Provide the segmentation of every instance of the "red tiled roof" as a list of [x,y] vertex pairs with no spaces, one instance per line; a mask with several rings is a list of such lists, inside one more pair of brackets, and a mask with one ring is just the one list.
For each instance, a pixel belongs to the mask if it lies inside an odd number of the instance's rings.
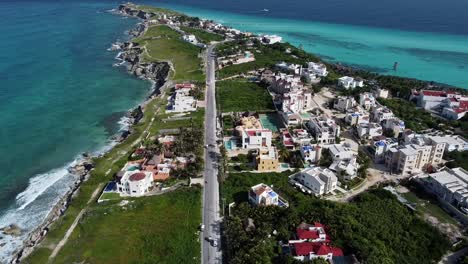
[[314,253],[319,256],[325,256],[331,253],[335,256],[342,256],[344,255],[342,249],[328,246],[320,243],[308,242],[304,242],[300,243],[296,243],[292,244],[294,248],[295,254],[297,256],[306,256],[310,254],[310,253]]
[[434,96],[445,97],[447,94],[447,92],[443,91],[437,91],[427,90],[423,90],[422,93],[423,95],[428,96]]
[[192,88],[192,84],[190,83],[185,83],[181,84],[176,84],[175,87],[176,89],[187,88]]
[[299,228],[295,231],[297,231],[297,235],[299,239],[315,239],[319,238],[319,232],[316,230],[311,230],[301,229]]
[[143,180],[146,176],[146,174],[142,172],[140,172],[132,174],[129,178],[130,181],[138,181]]
[[322,223],[314,222],[314,227],[319,227],[324,228],[324,225],[320,224]]
[[468,101],[460,101],[459,108],[466,109],[468,108]]
[[454,111],[459,114],[460,113],[466,112],[467,110],[468,109],[458,108],[453,108]]
[[342,256],[344,255],[342,250],[341,248],[331,247],[331,249],[333,256]]
[[322,256],[327,255],[332,252],[331,248],[330,247],[325,245],[321,245],[316,252],[317,255]]
[[305,256],[310,254],[310,252],[313,252],[314,244],[315,243],[307,242],[303,242],[301,243],[294,243],[295,255],[298,256]]

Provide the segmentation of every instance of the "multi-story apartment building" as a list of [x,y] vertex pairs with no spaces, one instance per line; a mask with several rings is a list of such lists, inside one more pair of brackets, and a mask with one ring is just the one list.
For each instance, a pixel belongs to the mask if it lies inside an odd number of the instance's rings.
[[314,137],[317,143],[328,144],[334,144],[336,137],[339,137],[341,131],[339,125],[332,119],[325,115],[320,116],[312,117],[305,125]]
[[385,154],[385,164],[392,172],[399,173],[406,176],[418,173],[430,166],[439,165],[442,161],[442,159],[445,148],[445,143],[439,143],[434,141],[429,138],[421,138],[416,142],[403,146],[390,148]]

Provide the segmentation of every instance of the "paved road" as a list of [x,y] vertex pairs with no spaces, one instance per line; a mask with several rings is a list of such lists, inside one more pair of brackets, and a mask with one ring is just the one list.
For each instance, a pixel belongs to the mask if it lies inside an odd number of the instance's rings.
[[[207,88],[205,98],[206,105],[205,112],[205,146],[208,145],[205,151],[204,178],[205,182],[203,197],[203,209],[202,207],[204,230],[202,236],[202,264],[221,263],[220,230],[220,219],[219,192],[217,160],[219,155],[219,150],[216,144],[216,118],[215,85],[215,70],[213,49],[215,45],[210,45],[207,50],[206,81]],[[216,240],[218,245],[214,246],[213,241],[208,241],[209,236]]]
[[458,262],[456,261],[460,258],[468,255],[468,247],[466,247],[458,251],[445,255],[439,263],[440,264],[454,264]]

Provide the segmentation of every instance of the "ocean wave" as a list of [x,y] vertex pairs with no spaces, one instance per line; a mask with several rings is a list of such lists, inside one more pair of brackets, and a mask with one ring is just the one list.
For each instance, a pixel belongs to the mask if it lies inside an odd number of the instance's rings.
[[131,118],[127,116],[123,116],[118,122],[119,126],[120,124],[119,131],[119,132],[124,131],[129,129],[132,124],[132,120]]
[[0,239],[0,243],[4,244],[0,251],[0,263],[8,263],[15,252],[22,246],[24,242],[29,236],[46,218],[53,208],[57,203],[73,185],[76,180],[75,177],[66,177],[70,176],[67,169],[78,161],[77,159],[59,168],[32,177],[29,181],[28,187],[22,192],[16,196],[16,203],[0,216],[0,228],[12,224],[17,225],[21,230],[21,236],[3,235]]
[[18,210],[24,210],[27,206],[33,202],[42,194],[59,180],[69,174],[68,168],[76,164],[78,160],[74,160],[74,161],[61,168],[55,169],[43,174],[38,175],[33,177],[29,180],[29,184],[27,188],[16,196],[16,201],[18,206]]

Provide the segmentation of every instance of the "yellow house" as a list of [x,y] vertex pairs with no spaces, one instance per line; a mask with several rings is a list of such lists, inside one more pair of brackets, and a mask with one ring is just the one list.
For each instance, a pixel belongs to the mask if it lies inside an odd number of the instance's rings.
[[279,169],[278,152],[275,147],[270,147],[266,148],[261,148],[259,149],[258,154],[256,158],[257,170],[262,172],[273,171],[278,171]]

